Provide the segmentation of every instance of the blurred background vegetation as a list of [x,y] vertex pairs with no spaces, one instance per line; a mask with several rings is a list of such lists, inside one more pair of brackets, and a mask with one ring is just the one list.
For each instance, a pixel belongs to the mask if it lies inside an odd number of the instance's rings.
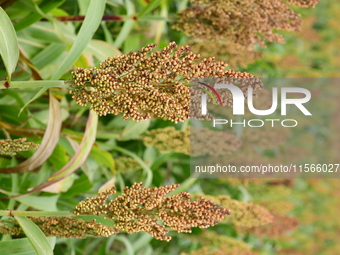
[[[170,149],[160,149],[154,144],[146,142],[150,130],[173,127],[184,132],[190,121],[177,124],[160,119],[153,119],[139,122],[123,121],[121,115],[100,116],[95,144],[85,163],[75,172],[61,181],[34,194],[11,200],[0,200],[0,209],[41,210],[72,210],[79,200],[96,195],[99,190],[114,184],[120,190],[142,180],[152,187],[175,183],[183,184],[180,189],[198,196],[204,195],[232,210],[233,215],[214,227],[203,230],[194,228],[191,234],[170,233],[173,239],[169,242],[159,241],[144,233],[127,235],[123,233],[106,238],[68,239],[57,238],[54,250],[55,254],[232,254],[294,255],[303,254],[332,255],[340,254],[340,223],[338,215],[340,204],[340,179],[249,179],[190,179],[190,157],[181,150]],[[303,24],[300,32],[280,32],[286,40],[286,44],[268,43],[266,48],[261,48],[262,57],[251,63],[245,63],[241,66],[234,65],[233,69],[248,72],[258,77],[269,78],[338,78],[340,68],[340,1],[321,0],[314,8],[293,8],[302,15]],[[20,1],[0,1],[1,5],[14,23],[18,38],[20,53],[19,63],[11,80],[51,79],[61,65],[77,36],[83,22],[72,22],[80,15],[85,15],[90,1],[80,0]],[[77,67],[95,67],[107,57],[138,50],[150,43],[156,43],[160,49],[172,41],[184,46],[189,40],[184,33],[171,28],[177,12],[191,5],[186,1],[107,0],[104,14],[121,21],[103,21],[75,63],[69,66],[69,71]],[[231,155],[234,165],[248,160],[253,164],[270,159],[280,163],[286,157],[318,163],[339,163],[340,135],[339,81],[334,79],[322,86],[311,88],[313,97],[319,98],[312,107],[318,123],[305,122],[291,134],[278,129],[270,137],[271,143],[265,143],[260,151],[262,141],[268,136],[267,132],[254,139],[254,135],[244,132],[243,145]],[[55,88],[49,91],[60,101],[62,117],[62,129],[60,138],[51,156],[36,170],[20,174],[0,174],[1,196],[22,194],[44,182],[69,162],[82,138],[89,113],[89,107],[81,107],[75,103],[65,89]],[[23,106],[37,94],[37,89],[0,90],[0,139],[26,137],[31,142],[40,143],[49,118],[49,102],[47,93],[40,95],[19,113]],[[17,157],[0,156],[0,169],[16,165],[33,155],[35,151],[17,152]],[[0,79],[4,80],[6,76],[4,66],[0,64]],[[70,72],[65,72],[61,79],[71,79]],[[228,59],[228,56],[216,55],[216,59]],[[2,236],[2,241],[8,241],[12,237]],[[249,151],[256,153],[250,160]],[[67,17],[73,21],[62,21]]]

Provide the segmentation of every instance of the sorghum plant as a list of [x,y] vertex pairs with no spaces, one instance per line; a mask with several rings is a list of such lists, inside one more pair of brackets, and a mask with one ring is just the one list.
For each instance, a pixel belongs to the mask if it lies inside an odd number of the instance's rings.
[[177,29],[182,30],[188,35],[196,38],[207,39],[216,39],[214,40],[226,39],[238,44],[245,46],[254,46],[258,42],[261,46],[265,46],[265,41],[274,42],[284,42],[283,36],[273,32],[273,30],[280,30],[295,31],[299,30],[301,23],[299,19],[300,15],[295,12],[281,0],[259,0],[247,1],[243,0],[239,1],[224,1],[220,0],[212,2],[207,0],[193,0],[194,5],[179,13],[180,17],[177,22],[173,27]]
[[[46,236],[68,237],[83,238],[89,236],[109,236],[124,231],[128,233],[137,233],[142,231],[148,233],[157,239],[170,241],[171,237],[165,235],[169,232],[165,227],[167,227],[178,232],[191,232],[191,227],[207,228],[216,224],[226,216],[230,214],[230,210],[203,198],[195,201],[190,201],[190,194],[186,192],[182,192],[171,196],[165,196],[181,185],[177,184],[168,185],[157,188],[143,188],[141,183],[135,183],[130,187],[125,187],[123,193],[108,201],[108,197],[116,193],[116,188],[114,187],[99,193],[97,197],[88,198],[83,201],[79,202],[75,208],[69,216],[55,217],[38,217],[30,216],[29,219],[37,225],[43,231]],[[14,220],[0,221],[0,233],[6,234],[17,235],[24,232]],[[94,220],[86,221],[72,216],[79,216],[77,215],[86,216],[86,215],[99,216],[112,220],[112,225],[108,226],[98,223]],[[17,215],[14,211],[8,214],[12,216]],[[25,212],[27,216],[30,212]]]

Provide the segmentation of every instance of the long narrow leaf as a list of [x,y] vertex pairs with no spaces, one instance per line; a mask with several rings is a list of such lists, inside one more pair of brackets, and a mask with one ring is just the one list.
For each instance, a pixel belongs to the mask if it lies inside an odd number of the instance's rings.
[[91,0],[90,4],[88,9],[83,23],[77,36],[76,40],[72,46],[68,54],[52,78],[52,80],[59,79],[68,69],[80,56],[87,45],[90,41],[101,22],[105,7],[106,0]]
[[[114,46],[118,48],[120,48],[130,33],[135,23],[135,21],[131,19],[129,19],[125,21],[114,43]],[[134,5],[130,0],[126,0],[125,3],[127,10],[127,14],[129,17],[133,17],[135,14],[135,9]]]
[[[16,31],[19,31],[23,29],[40,20],[42,16],[42,15],[37,12],[33,12],[15,24],[14,27]],[[39,8],[40,8],[42,12],[47,13],[52,10],[56,8],[64,2],[66,0],[56,0],[52,1],[48,0],[45,0],[39,4]]]
[[14,217],[17,221],[31,243],[38,255],[53,255],[53,251],[46,237],[41,230],[41,229],[25,216],[14,216]]
[[4,63],[10,81],[11,74],[14,72],[19,57],[19,53],[17,37],[13,26],[11,21],[5,11],[0,7],[0,54]]
[[162,1],[163,0],[153,0],[147,4],[143,9],[142,11],[137,14],[137,17],[140,18],[148,13],[152,10],[158,7],[159,5]]
[[[19,255],[35,255],[37,254],[33,247],[28,238],[19,238],[21,239],[17,239],[6,241],[1,241],[0,250],[0,254],[3,255],[14,255],[12,254]],[[52,248],[55,246],[56,237],[47,237],[47,239]]]

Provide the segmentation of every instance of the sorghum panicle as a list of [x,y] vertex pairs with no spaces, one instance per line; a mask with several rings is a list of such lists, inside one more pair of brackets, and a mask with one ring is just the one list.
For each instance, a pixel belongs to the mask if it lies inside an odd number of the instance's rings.
[[122,113],[124,119],[129,119],[137,121],[148,119],[152,117],[159,118],[164,118],[176,123],[184,121],[190,117],[190,88],[188,87],[190,80],[194,78],[221,77],[235,77],[236,74],[242,74],[229,70],[225,70],[227,63],[223,61],[216,62],[214,58],[205,58],[199,62],[200,55],[192,52],[188,46],[177,47],[176,43],[172,42],[162,50],[158,51],[153,51],[155,44],[151,44],[143,48],[137,52],[132,52],[118,56],[109,58],[100,64],[100,68],[77,68],[73,73],[73,83],[70,92],[77,103],[83,106],[90,104],[92,110],[96,111],[99,115],[114,114]]
[[[232,199],[228,196],[224,195],[216,196],[203,195],[203,197],[212,200],[217,204],[220,204],[221,206],[230,208],[233,214],[224,220],[229,220],[233,225],[248,229],[255,227],[259,227],[273,223],[274,218],[272,214],[267,209],[262,206],[252,203],[248,203]],[[195,195],[196,197],[201,195]]]
[[263,236],[267,236],[272,238],[275,237],[281,236],[285,233],[289,231],[291,231],[297,228],[299,224],[299,222],[296,218],[287,216],[286,215],[282,215],[273,211],[270,212],[273,216],[273,222],[267,225],[260,226],[256,226],[249,228],[245,228],[241,226],[237,226],[236,228],[238,233],[243,234],[250,233],[260,237]]
[[123,156],[115,159],[115,167],[117,172],[123,174],[129,173],[142,168],[138,161],[130,157],[123,157]]
[[288,0],[287,2],[280,0],[217,0],[213,1],[205,0],[191,0],[193,6],[179,12],[179,18],[173,26],[173,28],[184,32],[188,36],[192,37],[187,44],[197,51],[201,53],[204,58],[209,55],[216,56],[220,60],[226,60],[233,68],[238,65],[245,66],[261,56],[261,53],[256,50],[254,46],[258,45],[265,48],[265,42],[275,42],[284,43],[284,39],[282,35],[275,33],[275,30],[299,31],[301,24],[300,15],[294,12],[288,4],[295,5],[301,7],[314,7],[318,2],[318,0]]
[[12,140],[13,139],[0,140],[0,154],[9,155],[16,155],[16,153],[14,152],[21,151],[34,150],[38,148],[39,148],[40,145],[32,142],[24,142],[28,139],[26,138],[18,138],[20,139],[16,139]]
[[147,146],[153,146],[162,153],[166,153],[171,151],[175,152],[182,153],[189,155],[190,153],[190,129],[188,126],[184,131],[177,130],[172,126],[168,126],[170,127],[155,129],[145,132],[142,138],[143,143]]
[[[146,232],[158,239],[169,241],[172,238],[164,235],[168,232],[164,227],[167,226],[178,232],[191,232],[191,227],[195,227],[206,228],[214,225],[230,213],[229,209],[224,208],[203,198],[195,201],[190,201],[190,194],[185,192],[166,197],[166,195],[175,190],[180,184],[175,184],[152,188],[142,188],[142,183],[136,183],[129,187],[125,188],[123,193],[112,200],[106,202],[107,197],[115,193],[115,188],[102,192],[96,197],[87,199],[79,203],[74,210],[74,215],[100,215],[108,218],[113,221],[113,226],[119,231],[125,231],[129,233],[136,233],[142,231]],[[159,224],[160,220],[163,224]]]
[[306,8],[308,7],[312,7],[314,8],[319,1],[320,0],[287,0],[288,3],[294,5]]
[[[85,220],[80,218],[70,217],[35,217],[27,217],[41,229],[45,236],[53,236],[63,238],[85,238],[91,236],[98,237],[102,236],[107,237],[114,234],[118,233],[118,231],[115,227],[109,226],[104,225],[95,221],[97,220]],[[24,231],[20,227],[18,223],[13,219],[13,221],[10,225],[0,222],[0,233],[4,234],[13,235],[17,235],[24,234]]]
[[194,52],[200,52],[200,55],[204,58],[211,56],[215,56],[217,60],[222,60],[227,62],[231,68],[237,68],[238,66],[245,67],[250,63],[253,63],[254,61],[262,56],[261,52],[243,45],[225,39],[217,40],[206,40],[194,38],[187,41],[187,45],[191,47]]
[[[265,41],[284,43],[284,37],[272,31],[275,30],[298,31],[301,25],[300,16],[281,0],[233,0],[229,1],[219,0],[214,1],[204,0],[192,0],[193,6],[179,12],[180,17],[173,26],[174,29],[183,31],[189,36],[206,40],[226,40],[244,46],[250,47],[254,46],[258,43],[265,48]],[[314,6],[317,2],[316,0],[306,1],[292,0],[288,3],[306,7],[310,5]]]
[[218,156],[229,154],[235,151],[241,146],[242,142],[236,135],[230,132],[222,131],[217,131],[211,130],[207,128],[198,129],[191,127],[190,140],[191,143],[190,146],[191,147],[190,154],[192,156],[213,155]]

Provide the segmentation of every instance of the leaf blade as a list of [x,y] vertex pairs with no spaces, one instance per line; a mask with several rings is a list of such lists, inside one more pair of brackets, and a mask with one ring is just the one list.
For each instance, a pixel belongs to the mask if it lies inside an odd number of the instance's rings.
[[4,63],[10,81],[11,74],[15,71],[16,65],[18,61],[19,55],[18,42],[15,30],[14,29],[13,25],[6,12],[0,7],[0,25],[1,23],[0,30],[0,54]]
[[67,70],[80,56],[85,48],[92,38],[95,32],[99,26],[102,19],[102,15],[103,15],[106,3],[106,0],[91,0],[90,4],[88,9],[83,23],[80,29],[76,39],[69,52],[62,63],[59,68],[51,79],[59,79]]
[[[19,239],[15,239],[7,241],[1,241],[0,250],[0,254],[3,255],[14,255],[12,254],[21,255],[36,255],[36,252],[32,246],[28,238],[21,238]],[[55,246],[56,237],[47,237],[48,240],[52,248]]]
[[14,216],[20,226],[23,230],[29,240],[34,248],[38,255],[53,255],[53,251],[46,237],[41,230],[41,229],[25,216]]

